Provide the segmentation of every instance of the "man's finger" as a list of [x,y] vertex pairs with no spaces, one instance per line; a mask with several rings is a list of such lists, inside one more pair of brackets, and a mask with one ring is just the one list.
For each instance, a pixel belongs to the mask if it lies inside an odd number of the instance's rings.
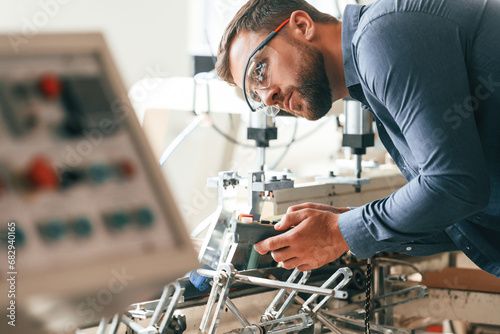
[[317,208],[315,207],[319,204],[309,202],[308,203],[304,203],[288,207],[287,212],[287,213],[292,212],[298,211],[307,208]]
[[279,223],[275,225],[275,229],[280,231],[283,230],[299,225],[302,221],[309,217],[315,210],[315,209],[306,208],[301,210],[292,212],[285,214]]
[[294,251],[289,247],[285,247],[287,248],[282,248],[277,250],[271,251],[271,254],[273,258],[276,262],[282,262],[290,259],[294,257],[295,257]]
[[302,272],[307,271],[314,269],[317,269],[309,264],[303,264],[298,266],[297,265],[297,269]]
[[254,245],[254,249],[259,253],[262,254],[266,254],[267,252],[276,250],[287,247],[290,245],[288,238],[287,233],[284,233],[284,234],[266,239]]
[[336,207],[328,205],[315,203],[305,203],[297,205],[291,206],[287,209],[287,213],[294,212],[305,209],[316,209],[316,210],[332,212],[338,214],[345,213],[343,212],[349,211],[349,208],[343,207]]
[[299,258],[295,257],[288,260],[281,262],[281,267],[285,268],[286,269],[293,269],[302,265],[301,261]]

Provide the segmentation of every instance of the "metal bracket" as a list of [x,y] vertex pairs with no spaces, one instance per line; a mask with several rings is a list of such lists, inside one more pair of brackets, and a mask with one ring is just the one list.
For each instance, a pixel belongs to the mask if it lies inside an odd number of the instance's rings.
[[[287,291],[284,289],[280,289],[280,290],[266,310],[264,314],[261,319],[262,322],[269,321],[281,318],[286,310],[287,310],[293,301],[295,296],[298,293],[295,290],[290,293],[287,298],[278,311],[276,311],[276,307],[285,295]],[[298,269],[295,269],[289,277],[286,283],[293,283],[301,273]],[[305,271],[297,284],[304,284],[309,278],[311,274],[311,271]]]
[[352,272],[350,268],[346,267],[337,270],[321,287],[326,288],[333,284],[342,274],[343,276],[342,281],[333,289],[335,293],[329,296],[324,297],[320,303],[316,304],[316,306],[311,310],[309,306],[318,296],[318,294],[314,294],[309,297],[303,304],[301,308],[304,311],[309,313],[313,315],[321,309],[332,296],[342,299],[347,299],[348,293],[345,291],[340,290],[348,284],[352,277]]

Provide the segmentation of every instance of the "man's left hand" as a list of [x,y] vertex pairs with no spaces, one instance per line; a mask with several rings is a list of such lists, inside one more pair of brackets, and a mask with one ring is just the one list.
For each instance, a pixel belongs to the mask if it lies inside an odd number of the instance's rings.
[[275,230],[285,230],[293,226],[296,226],[289,231],[278,236],[272,237],[255,244],[255,250],[261,254],[264,254],[270,251],[273,259],[286,269],[291,269],[296,267],[301,271],[308,271],[322,266],[336,259],[350,249],[340,232],[338,225],[338,214],[328,211],[310,208],[303,208],[296,211],[289,210],[280,223],[275,226]]

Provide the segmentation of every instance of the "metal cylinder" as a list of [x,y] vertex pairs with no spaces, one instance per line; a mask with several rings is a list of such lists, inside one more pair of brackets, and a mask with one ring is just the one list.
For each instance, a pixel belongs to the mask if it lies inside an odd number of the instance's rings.
[[344,130],[344,134],[358,135],[369,134],[373,133],[372,128],[372,116],[369,110],[363,109],[360,102],[351,98],[345,98],[344,101],[344,111],[345,117]]
[[276,127],[273,120],[273,117],[265,115],[263,112],[259,111],[257,112],[251,112],[250,115],[249,123],[249,127],[263,129]]

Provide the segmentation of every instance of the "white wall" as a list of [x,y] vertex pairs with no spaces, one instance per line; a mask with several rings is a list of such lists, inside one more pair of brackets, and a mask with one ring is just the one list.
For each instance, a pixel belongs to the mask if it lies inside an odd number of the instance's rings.
[[[247,0],[189,0],[189,4],[190,8],[189,13],[190,18],[189,29],[189,49],[192,54],[208,56],[217,53],[219,42],[225,28],[229,22],[236,13]],[[340,14],[344,10],[346,5],[356,3],[356,0],[306,0],[319,10],[330,14],[338,18]],[[375,0],[357,0],[358,3],[365,4],[373,2]]]
[[142,78],[150,76],[163,77],[191,75],[191,62],[188,52],[188,1],[180,0],[0,0],[0,33],[18,33],[20,38],[29,39],[33,33],[50,32],[100,31],[104,33],[127,87]]

